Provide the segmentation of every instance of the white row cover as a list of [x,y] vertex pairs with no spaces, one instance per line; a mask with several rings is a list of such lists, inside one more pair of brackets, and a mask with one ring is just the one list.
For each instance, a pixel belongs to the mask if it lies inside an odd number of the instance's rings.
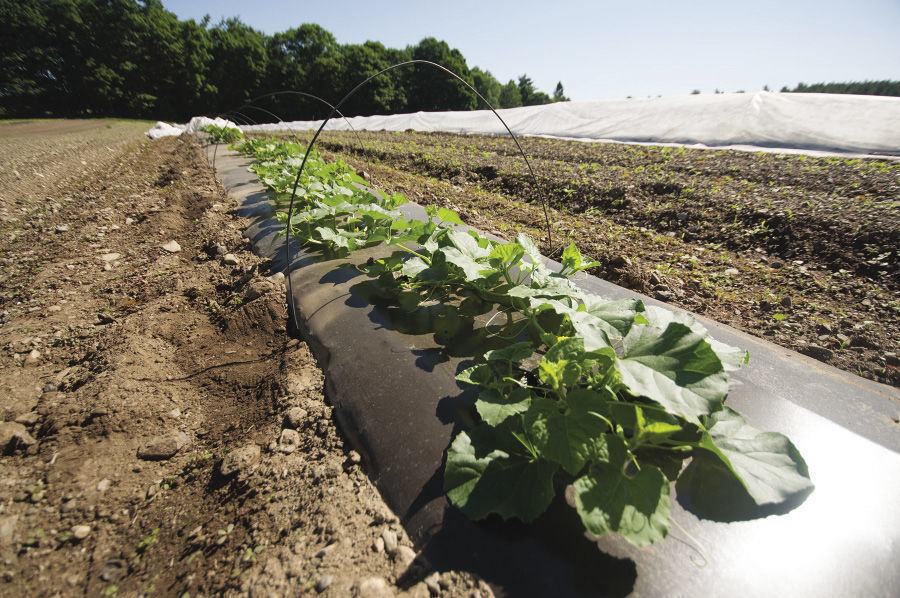
[[[746,149],[777,148],[865,154],[900,154],[900,98],[891,97],[830,94],[775,93],[763,91],[749,94],[692,95],[654,98],[561,103],[497,110],[516,135],[548,136],[590,141],[609,141],[682,144]],[[436,131],[469,134],[506,134],[505,128],[489,110],[472,111],[423,112],[382,116],[334,118],[326,126],[330,130],[374,130],[403,131],[409,129],[426,132]],[[296,121],[253,126],[242,126],[241,130],[317,130],[323,121]]]
[[207,117],[193,117],[186,125],[168,124],[161,121],[156,123],[146,134],[150,139],[156,139],[168,136],[177,136],[183,133],[196,134],[201,128],[210,124],[225,128],[239,128],[236,124],[228,120],[220,118],[211,119]]

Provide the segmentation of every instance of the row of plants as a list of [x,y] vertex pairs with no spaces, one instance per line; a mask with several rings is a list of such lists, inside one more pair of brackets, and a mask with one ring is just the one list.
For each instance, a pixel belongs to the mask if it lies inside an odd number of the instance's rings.
[[371,279],[372,301],[411,315],[427,306],[433,315],[434,339],[470,363],[456,378],[479,389],[476,402],[458,411],[466,429],[455,436],[447,452],[443,487],[451,503],[475,520],[495,514],[528,522],[543,514],[559,492],[565,492],[587,530],[597,537],[616,532],[638,547],[662,540],[669,533],[672,482],[698,502],[728,501],[720,488],[737,487],[749,503],[762,509],[794,501],[813,489],[806,464],[790,440],[781,434],[756,430],[726,404],[728,373],[747,362],[746,352],[718,343],[690,315],[645,305],[638,299],[611,301],[584,292],[572,282],[572,276],[595,265],[571,243],[562,253],[560,271],[549,268],[532,239],[523,233],[510,242],[495,241],[463,227],[458,214],[445,208],[426,207],[427,220],[407,218],[398,209],[407,198],[366,187],[364,179],[342,161],[326,162],[312,149],[298,177],[306,148],[290,141],[247,138],[236,149],[254,160],[251,167],[267,190],[281,220],[294,238],[326,259],[345,256],[356,250],[383,244],[394,251],[356,266]]

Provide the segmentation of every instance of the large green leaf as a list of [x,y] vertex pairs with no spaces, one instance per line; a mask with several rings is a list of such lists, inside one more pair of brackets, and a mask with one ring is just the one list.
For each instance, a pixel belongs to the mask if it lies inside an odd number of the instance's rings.
[[484,277],[483,271],[489,269],[486,265],[478,262],[468,255],[453,247],[448,247],[438,250],[444,255],[446,262],[452,264],[461,270],[468,281],[476,280]]
[[576,333],[583,338],[585,350],[589,352],[596,351],[603,348],[612,346],[612,341],[621,337],[618,329],[604,319],[585,311],[570,311],[568,314],[569,319]]
[[478,364],[462,370],[455,378],[458,381],[473,385],[478,385],[488,387],[494,378],[494,374],[489,365],[483,364]]
[[416,278],[418,274],[430,266],[425,261],[418,257],[413,257],[405,262],[400,271],[402,274],[410,278]]
[[561,260],[564,271],[571,274],[593,267],[602,265],[600,263],[592,260],[584,261],[582,254],[573,241],[572,243],[564,249]]
[[444,222],[452,224],[460,225],[464,224],[457,213],[447,208],[439,208],[437,211],[437,216]]
[[530,390],[519,387],[513,389],[508,396],[495,389],[486,389],[481,392],[475,404],[477,411],[485,423],[492,426],[498,425],[511,416],[528,411],[532,401]]
[[487,361],[509,361],[514,363],[518,363],[532,356],[534,352],[533,343],[526,341],[511,344],[499,349],[488,351],[484,356]]
[[333,243],[335,246],[347,249],[351,249],[355,248],[355,242],[352,237],[350,237],[332,229],[323,227],[317,227],[316,230],[322,240]]
[[571,407],[567,409],[560,403],[546,399],[536,399],[523,417],[526,431],[535,449],[541,457],[559,463],[570,474],[577,475],[588,461],[608,461],[609,455],[606,432],[610,429],[605,420],[588,411]]
[[[502,450],[488,450],[495,446],[488,432],[482,432],[476,429],[458,434],[448,450],[444,479],[444,489],[450,501],[472,519],[479,520],[494,512],[505,519],[516,517],[526,522],[532,521],[547,509],[554,496],[553,477],[558,468],[556,464],[506,452]],[[477,439],[474,445],[470,433]],[[485,449],[475,446],[485,444]],[[484,435],[485,442],[479,442]]]
[[510,288],[507,292],[510,297],[527,298],[551,298],[580,297],[581,291],[565,278],[550,277],[543,282],[543,286],[537,286],[517,285]]
[[664,330],[672,322],[678,322],[687,326],[694,332],[704,337],[718,357],[727,371],[735,370],[749,362],[749,353],[745,350],[727,345],[708,336],[707,329],[691,315],[682,311],[674,311],[655,306],[647,306],[643,315],[649,320],[651,325]]
[[757,504],[778,503],[813,487],[806,464],[793,444],[783,435],[772,432],[763,432],[749,425],[740,414],[727,407],[706,419],[708,428],[698,445],[714,453],[740,481],[744,487]]
[[707,415],[721,408],[727,389],[727,376],[720,361],[704,338],[682,323],[672,322],[663,331],[653,326],[634,326],[624,340],[625,355],[613,363],[630,393],[648,398],[662,405],[673,414],[679,415],[694,423],[700,423],[699,417]]
[[489,259],[492,263],[501,264],[515,264],[524,256],[524,248],[517,243],[500,244],[494,247],[489,255]]
[[575,496],[575,507],[585,527],[594,535],[601,536],[611,532],[619,533],[636,546],[644,546],[664,539],[668,532],[670,520],[670,485],[663,472],[655,466],[645,466],[634,476],[625,475],[620,466],[601,463],[592,466],[588,473],[574,482]]
[[626,299],[615,301],[606,300],[595,295],[585,295],[583,298],[585,311],[609,324],[617,332],[613,338],[621,338],[628,334],[635,321],[637,314],[644,312],[646,308],[641,300],[635,299]]
[[454,230],[447,232],[447,237],[453,246],[461,252],[474,260],[486,258],[490,255],[491,250],[480,246],[476,239],[468,233],[463,231]]

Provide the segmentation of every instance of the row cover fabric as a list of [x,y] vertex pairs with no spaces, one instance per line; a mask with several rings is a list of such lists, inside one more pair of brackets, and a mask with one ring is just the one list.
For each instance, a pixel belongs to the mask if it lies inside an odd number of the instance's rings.
[[[780,93],[762,91],[750,94],[717,94],[584,102],[567,102],[497,110],[516,135],[560,137],[588,141],[610,141],[681,144],[711,146],[799,149],[830,152],[900,154],[900,98],[855,95]],[[334,118],[325,127],[329,130],[370,130],[440,132],[468,134],[506,134],[505,128],[489,110],[422,112],[381,116]],[[296,130],[319,129],[320,120],[287,122],[241,127],[243,131]]]
[[170,124],[161,121],[156,123],[146,134],[150,139],[156,139],[168,136],[178,136],[184,133],[195,134],[203,127],[209,125],[213,125],[225,128],[239,128],[236,124],[231,121],[218,117],[214,119],[203,116],[201,117],[193,117],[186,125]]

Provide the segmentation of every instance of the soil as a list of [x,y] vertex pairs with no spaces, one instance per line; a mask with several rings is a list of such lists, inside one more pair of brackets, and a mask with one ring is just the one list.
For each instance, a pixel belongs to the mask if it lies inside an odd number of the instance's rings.
[[466,573],[433,571],[419,556],[368,478],[359,456],[342,441],[323,393],[323,377],[305,344],[286,336],[283,277],[250,253],[243,222],[214,178],[195,138],[166,138],[149,143],[141,134],[148,124],[110,121],[37,121],[0,123],[0,438],[0,594],[38,596],[140,596],[159,595],[490,596],[485,583]]
[[[508,137],[405,132],[325,133],[318,143],[327,155],[340,156],[367,175],[375,187],[406,193],[414,201],[457,209],[469,225],[508,238],[523,230],[541,240],[543,249],[551,254],[571,242],[603,265],[590,272],[615,283],[700,314],[863,377],[900,387],[900,163],[886,159],[861,159],[603,143],[595,144],[555,139],[531,138],[520,139],[537,179]],[[543,202],[549,204],[552,246],[548,242]]]

